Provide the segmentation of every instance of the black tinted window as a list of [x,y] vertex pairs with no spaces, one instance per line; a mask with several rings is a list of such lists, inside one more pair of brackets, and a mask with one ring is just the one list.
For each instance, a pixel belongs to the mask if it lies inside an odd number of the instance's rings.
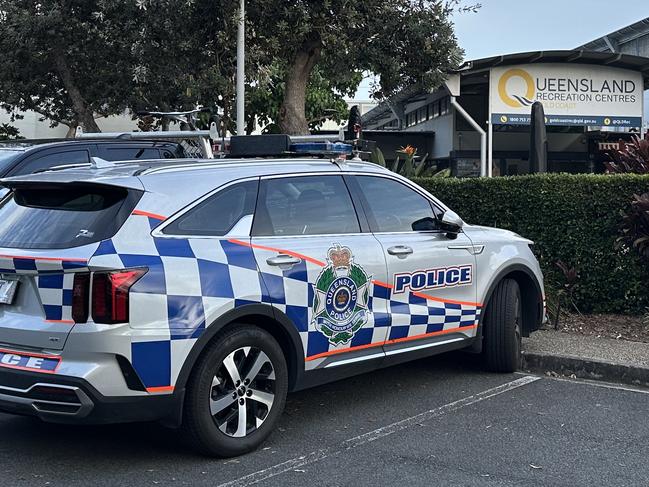
[[53,152],[49,152],[43,155],[36,154],[33,158],[26,159],[19,167],[12,171],[12,175],[30,174],[40,170],[46,169],[51,167],[72,164],[81,164],[90,163],[88,150],[73,150],[75,151]]
[[220,236],[226,235],[241,218],[247,215],[253,215],[257,195],[258,181],[248,181],[228,187],[202,202],[163,229],[163,233],[174,235]]
[[104,147],[102,150],[102,158],[111,161],[121,161],[139,159],[156,159],[160,158],[160,153],[159,149],[155,148],[127,147]]
[[401,232],[417,230],[431,230],[436,228],[437,221],[431,203],[419,193],[399,182],[391,179],[367,176],[356,177],[367,202],[368,217],[372,231],[377,232]]
[[[74,247],[96,242],[113,236],[125,220],[137,201],[126,189],[89,185],[40,185],[16,189],[8,196],[0,202],[0,247],[32,249],[46,248],[51,249]],[[128,206],[123,212],[123,206]]]
[[306,176],[301,177],[269,179],[263,181],[253,229],[253,235],[268,236],[272,235],[279,236],[360,233],[359,223],[346,185],[341,176]]
[[0,176],[4,176],[7,169],[11,167],[16,159],[24,153],[23,151],[19,151],[6,149],[0,149]]

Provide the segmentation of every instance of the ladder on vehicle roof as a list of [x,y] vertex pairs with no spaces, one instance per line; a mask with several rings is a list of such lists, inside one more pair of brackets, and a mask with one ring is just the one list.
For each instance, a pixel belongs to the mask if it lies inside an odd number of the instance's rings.
[[111,139],[132,140],[160,140],[181,139],[196,140],[199,145],[203,157],[207,159],[214,159],[214,154],[212,149],[211,140],[216,141],[220,139],[217,128],[216,123],[212,122],[209,130],[179,131],[160,131],[138,132],[111,132],[85,133],[79,125],[75,133],[75,138],[84,139],[107,140]]

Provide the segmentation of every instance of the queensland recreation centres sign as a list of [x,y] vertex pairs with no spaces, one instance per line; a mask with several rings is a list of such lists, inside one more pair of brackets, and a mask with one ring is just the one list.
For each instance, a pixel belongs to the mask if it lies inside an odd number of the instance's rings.
[[547,125],[634,127],[641,127],[643,108],[643,79],[641,74],[627,70],[594,65],[564,64],[534,64],[526,65],[492,68],[490,75],[490,121],[496,125],[528,125],[530,121],[532,104],[537,101],[543,104]]

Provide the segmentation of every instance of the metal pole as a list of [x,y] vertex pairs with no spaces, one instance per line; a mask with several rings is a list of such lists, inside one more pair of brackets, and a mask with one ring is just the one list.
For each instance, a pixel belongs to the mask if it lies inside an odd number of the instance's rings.
[[493,125],[489,119],[488,126],[488,146],[487,169],[487,177],[493,177]]
[[239,19],[238,25],[237,48],[236,97],[236,117],[237,135],[243,135],[245,131],[245,0],[240,0]]
[[481,158],[481,164],[480,175],[484,177],[488,175],[487,170],[487,135],[485,131],[456,100],[456,97],[450,96],[451,104],[462,117],[480,134],[481,140],[480,148]]

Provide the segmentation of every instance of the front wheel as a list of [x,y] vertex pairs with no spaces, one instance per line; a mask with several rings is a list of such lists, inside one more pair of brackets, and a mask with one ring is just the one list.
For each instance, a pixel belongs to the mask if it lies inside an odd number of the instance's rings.
[[485,362],[488,369],[495,372],[513,372],[520,369],[522,341],[522,305],[519,284],[514,279],[503,279],[497,286],[487,306],[483,324],[483,336],[484,340],[483,349]]
[[198,362],[188,384],[184,411],[183,428],[193,446],[205,454],[222,457],[237,456],[257,448],[273,431],[284,409],[288,387],[288,376],[286,362],[281,347],[271,335],[258,327],[243,325],[226,332],[213,341]]

